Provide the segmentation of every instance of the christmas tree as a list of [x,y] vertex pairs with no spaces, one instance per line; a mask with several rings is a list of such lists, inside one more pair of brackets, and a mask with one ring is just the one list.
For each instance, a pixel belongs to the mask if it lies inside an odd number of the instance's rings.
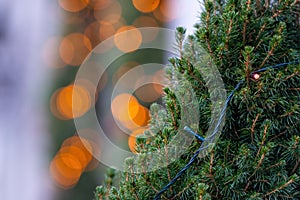
[[[144,137],[138,137],[136,146],[137,158],[129,158],[124,162],[126,172],[117,172],[111,169],[107,172],[105,184],[96,188],[95,195],[96,199],[219,199],[300,199],[300,97],[300,24],[300,0],[265,1],[237,0],[205,0],[202,4],[204,8],[201,13],[200,23],[195,25],[196,31],[194,35],[185,37],[185,28],[177,28],[177,40],[180,57],[170,59],[170,67],[165,71],[170,81],[169,86],[164,89],[164,101],[166,112],[162,112],[156,104],[152,105],[150,127],[144,133]],[[222,78],[225,90],[214,88],[215,84],[213,80]],[[221,75],[210,73],[209,69],[213,67],[213,62]],[[160,152],[163,156],[147,156],[147,152]],[[185,142],[190,144],[180,150],[176,148]],[[225,95],[227,99],[218,103],[213,98],[221,99]],[[114,177],[119,174],[119,183],[114,184]],[[190,143],[188,134],[194,138]],[[208,148],[201,148],[206,142]],[[207,51],[210,58],[204,56]],[[188,92],[191,87],[194,94]],[[153,170],[146,170],[151,165]],[[211,116],[218,116],[217,120]],[[204,75],[207,70],[208,76]]]

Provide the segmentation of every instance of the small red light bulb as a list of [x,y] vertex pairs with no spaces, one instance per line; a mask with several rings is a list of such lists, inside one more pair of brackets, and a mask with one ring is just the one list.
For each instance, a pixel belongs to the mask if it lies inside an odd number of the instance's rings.
[[260,77],[260,75],[256,73],[251,76],[256,80],[258,80]]

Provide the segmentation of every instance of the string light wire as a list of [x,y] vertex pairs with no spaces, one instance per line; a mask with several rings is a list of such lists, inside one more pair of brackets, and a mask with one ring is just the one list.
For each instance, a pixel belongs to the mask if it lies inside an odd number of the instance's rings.
[[[240,87],[245,81],[246,80],[242,80],[238,82],[238,83],[228,96],[226,99],[225,103],[221,111],[221,114],[216,125],[212,134],[206,138],[204,138],[200,136],[187,126],[184,127],[184,130],[193,135],[199,140],[202,142],[210,139],[214,138],[219,130],[222,120],[225,116],[226,110],[228,105],[234,94]],[[172,185],[177,181],[185,171],[189,169],[200,153],[202,151],[206,149],[210,148],[210,145],[206,145],[204,148],[203,142],[202,145],[197,150],[194,154],[190,160],[177,174],[173,179],[158,192],[154,198],[154,200],[159,200],[162,194]],[[273,66],[265,67],[255,71],[251,72],[250,75],[251,77],[256,74],[267,71],[273,69],[278,69],[282,67],[286,67],[287,65],[294,64],[299,64],[299,61],[295,61],[293,62],[281,63]]]

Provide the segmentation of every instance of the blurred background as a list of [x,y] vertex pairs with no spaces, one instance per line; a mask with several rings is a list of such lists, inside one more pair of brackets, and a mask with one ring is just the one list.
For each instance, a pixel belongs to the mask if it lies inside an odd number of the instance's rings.
[[[124,74],[137,66],[149,63],[167,64],[167,56],[160,51],[134,52],[142,42],[148,42],[155,39],[155,34],[143,39],[138,39],[140,34],[137,28],[144,27],[163,27],[173,29],[178,26],[185,26],[188,30],[188,34],[193,33],[193,26],[197,21],[199,14],[200,6],[196,0],[133,0],[129,1],[115,0],[26,0],[0,0],[0,185],[0,200],[73,200],[94,199],[94,188],[102,183],[106,166],[100,163],[92,155],[98,148],[90,139],[82,140],[78,137],[78,133],[89,135],[97,134],[91,129],[76,130],[74,123],[74,118],[80,118],[92,108],[96,108],[98,120],[108,134],[110,141],[125,149],[134,152],[134,137],[142,133],[149,120],[149,108],[152,102],[161,102],[162,90],[163,85],[155,84],[146,84],[139,88],[132,94],[119,94],[110,102],[111,91]],[[80,80],[78,84],[74,85],[74,79],[79,68],[91,51],[99,44],[110,37],[114,37],[115,47],[127,54],[112,63],[100,78],[98,85],[94,85],[87,79]],[[136,77],[135,83],[140,85],[144,81],[152,82],[163,77],[163,70],[159,70],[150,76],[146,71]],[[137,45],[126,43],[126,38],[117,38],[117,34],[127,30],[132,30],[128,38],[136,38]],[[89,91],[95,89],[96,95],[90,95]],[[130,102],[125,104],[129,98]]]

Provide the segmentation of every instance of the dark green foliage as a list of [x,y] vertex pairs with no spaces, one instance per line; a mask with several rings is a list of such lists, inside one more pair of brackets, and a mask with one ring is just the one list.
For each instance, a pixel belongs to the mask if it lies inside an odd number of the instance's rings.
[[[225,126],[216,145],[209,155],[196,161],[188,171],[168,190],[163,194],[162,199],[259,199],[300,199],[300,64],[290,64],[283,68],[267,70],[261,73],[259,80],[254,80],[250,77],[250,73],[263,67],[300,60],[300,28],[299,24],[300,2],[296,0],[270,1],[232,0],[224,1],[212,0],[203,2],[205,9],[202,13],[200,23],[196,25],[197,31],[185,41],[185,31],[182,27],[177,29],[177,42],[181,57],[169,59],[172,66],[168,69],[167,73],[170,78],[177,78],[177,82],[171,82],[170,88],[165,88],[165,95],[164,100],[167,112],[161,111],[156,104],[152,106],[150,128],[145,134],[157,133],[153,137],[146,139],[138,139],[138,152],[143,152],[160,150],[165,151],[164,146],[176,135],[178,128],[182,122],[181,115],[182,105],[174,92],[174,88],[184,92],[186,88],[185,81],[189,82],[196,94],[200,114],[198,127],[191,123],[190,127],[204,136],[209,126],[211,103],[206,85],[199,71],[200,66],[191,65],[197,58],[197,48],[193,45],[200,45],[208,52],[219,69],[227,91],[231,91],[240,80],[246,80],[239,91],[235,95],[227,108]],[[136,164],[132,158],[128,158],[125,164],[128,171],[121,174],[121,179],[118,190],[110,184],[96,188],[97,198],[101,196],[111,199],[150,199],[174,177],[189,160],[193,154],[200,146],[199,142],[195,141],[179,159],[165,167],[152,172],[143,171],[139,174],[133,174]],[[141,165],[147,165],[149,161],[140,158]]]

